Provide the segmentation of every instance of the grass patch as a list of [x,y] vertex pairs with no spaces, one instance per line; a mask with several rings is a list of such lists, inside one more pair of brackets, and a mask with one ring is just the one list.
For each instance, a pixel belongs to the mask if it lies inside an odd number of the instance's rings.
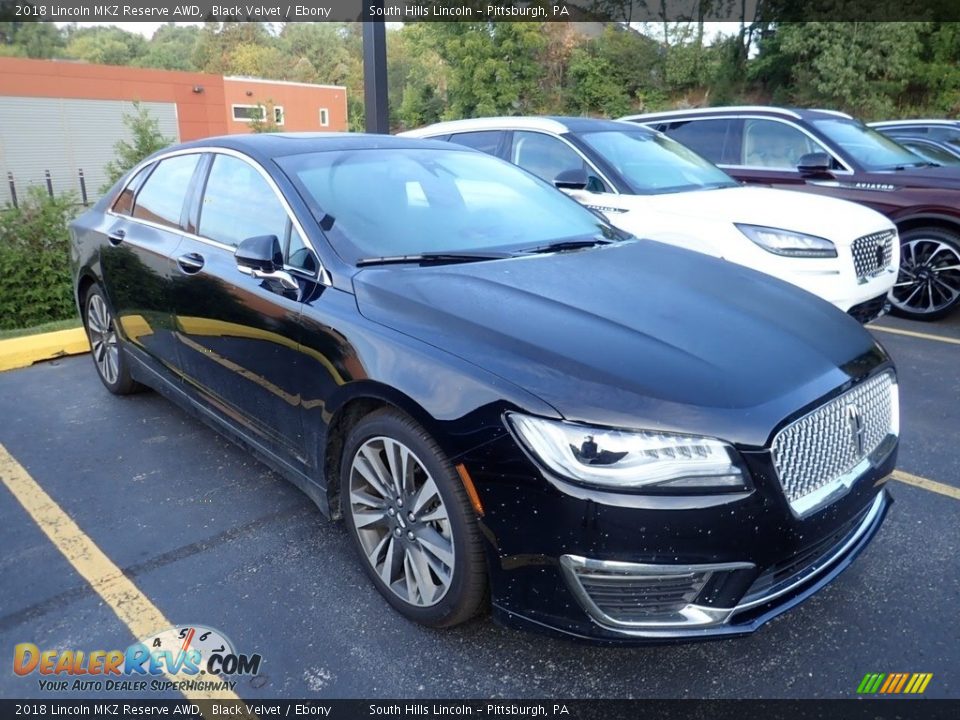
[[78,317],[65,320],[54,321],[27,328],[7,330],[0,330],[0,340],[10,339],[43,333],[77,328],[81,327],[81,323]]

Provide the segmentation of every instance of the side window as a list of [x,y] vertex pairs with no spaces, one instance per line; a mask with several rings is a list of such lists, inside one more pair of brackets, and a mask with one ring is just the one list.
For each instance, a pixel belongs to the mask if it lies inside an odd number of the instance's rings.
[[804,154],[815,152],[827,152],[824,148],[797,128],[778,121],[762,119],[747,119],[744,124],[742,160],[740,164],[744,166],[795,170],[797,163]]
[[172,157],[161,161],[147,179],[142,189],[137,193],[133,210],[132,217],[154,222],[179,229],[184,200],[191,180],[200,157],[197,153]]
[[450,142],[465,146],[492,155],[496,155],[503,136],[503,131],[478,131],[476,132],[458,133],[450,136]]
[[960,145],[960,128],[938,127],[933,127],[929,129],[929,137],[940,141],[949,143],[953,145]]
[[132,215],[134,200],[137,191],[155,165],[151,164],[141,169],[127,184],[118,196],[112,208],[113,212],[122,215]]
[[316,259],[312,251],[308,247],[297,229],[288,220],[288,237],[285,247],[284,257],[285,255],[287,265],[304,271],[310,273],[316,273],[318,266]]
[[510,158],[513,163],[534,174],[552,184],[559,174],[568,170],[589,170],[581,156],[569,146],[557,138],[537,132],[515,131],[513,137],[513,143]]
[[[670,137],[691,149],[698,154],[716,164],[728,164],[731,159],[725,151],[728,136],[732,121],[728,119],[706,119],[672,122],[659,128]],[[739,159],[733,159],[734,163]]]
[[199,235],[235,247],[246,238],[264,235],[275,235],[282,243],[286,235],[288,215],[271,187],[255,168],[243,160],[225,154],[216,154],[205,187],[199,221]]

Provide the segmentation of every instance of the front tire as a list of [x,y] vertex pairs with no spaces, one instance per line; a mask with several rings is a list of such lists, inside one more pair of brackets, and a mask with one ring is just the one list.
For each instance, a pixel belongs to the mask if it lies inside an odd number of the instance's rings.
[[114,317],[104,294],[98,286],[93,286],[87,294],[84,304],[84,323],[91,349],[91,354],[99,379],[111,393],[118,395],[130,394],[141,390],[142,386],[133,379],[130,373],[129,364],[119,340]]
[[960,236],[950,231],[933,227],[924,227],[906,231],[901,236],[901,265],[896,283],[889,294],[893,314],[915,320],[935,320],[950,314],[960,303]]
[[487,577],[481,537],[476,517],[463,486],[450,463],[433,439],[415,421],[393,409],[382,409],[363,418],[349,431],[341,462],[341,500],[348,530],[368,575],[386,600],[405,617],[431,627],[450,627],[467,621],[481,610],[486,597]]

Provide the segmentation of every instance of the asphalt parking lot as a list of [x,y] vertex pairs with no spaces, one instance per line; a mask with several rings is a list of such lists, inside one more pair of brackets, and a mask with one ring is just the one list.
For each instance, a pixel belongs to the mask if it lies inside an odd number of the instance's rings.
[[[365,578],[342,526],[325,520],[306,497],[255,460],[154,393],[115,399],[102,388],[88,356],[65,359],[0,374],[0,445],[163,616],[178,624],[198,623],[220,629],[242,651],[262,654],[261,674],[238,684],[235,692],[244,699],[296,697],[443,698],[782,698],[852,697],[866,672],[933,672],[925,697],[960,698],[960,453],[960,312],[947,321],[923,324],[884,318],[873,331],[899,364],[902,401],[902,442],[898,467],[907,481],[891,482],[895,502],[880,535],[848,571],[812,599],[746,638],[685,645],[603,649],[502,629],[486,616],[454,630],[434,631],[410,624],[389,608]],[[31,642],[42,648],[122,649],[138,639],[41,529],[8,486],[0,489],[0,648],[8,654],[17,643]],[[9,670],[9,653],[0,677],[0,697],[49,698],[33,677],[18,677]],[[917,477],[937,482],[933,489],[918,486]]]

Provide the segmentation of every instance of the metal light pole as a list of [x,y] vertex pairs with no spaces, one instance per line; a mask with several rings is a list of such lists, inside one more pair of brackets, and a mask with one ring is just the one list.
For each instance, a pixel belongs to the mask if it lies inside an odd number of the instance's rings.
[[[385,25],[383,20],[365,19],[363,23],[363,49],[365,128],[368,133],[389,134],[389,124]],[[383,0],[370,0],[365,4],[370,8],[384,8]]]

